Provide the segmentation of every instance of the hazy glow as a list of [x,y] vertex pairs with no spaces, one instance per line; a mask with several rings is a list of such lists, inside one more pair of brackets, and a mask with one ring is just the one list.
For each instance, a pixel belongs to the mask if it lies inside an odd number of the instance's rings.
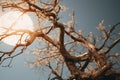
[[[18,11],[11,11],[5,14],[0,17],[0,35],[5,34],[6,32],[7,31],[7,32],[8,33],[12,32],[13,30],[17,30],[22,29],[27,30],[34,31],[33,23],[31,19],[27,14],[23,14],[22,12]],[[2,41],[7,44],[15,46],[14,45],[16,44],[20,38],[20,36],[16,35],[18,36],[14,35],[13,36],[9,36],[9,37],[3,39]],[[27,34],[25,34],[22,38],[22,43],[24,43],[24,41],[27,36]],[[9,30],[8,32],[7,30],[10,29]]]

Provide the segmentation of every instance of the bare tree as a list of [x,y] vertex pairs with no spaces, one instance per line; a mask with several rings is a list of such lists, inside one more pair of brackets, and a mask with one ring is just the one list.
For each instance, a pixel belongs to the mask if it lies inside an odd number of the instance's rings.
[[[60,5],[59,0],[50,0],[43,2],[45,1],[39,0],[23,0],[15,1],[11,0],[5,1],[1,1],[0,4],[3,10],[11,9],[18,10],[24,13],[33,13],[37,18],[39,23],[38,23],[40,27],[36,30],[34,32],[27,30],[15,30],[11,32],[10,33],[8,29],[5,29],[6,32],[4,34],[0,34],[0,38],[1,42],[4,38],[14,35],[21,35],[21,38],[22,38],[24,34],[28,34],[29,36],[30,37],[25,39],[25,43],[21,43],[21,39],[18,42],[10,51],[0,51],[0,65],[5,61],[9,59],[11,59],[10,64],[9,62],[8,66],[10,65],[13,58],[16,57],[21,54],[26,50],[28,46],[32,44],[34,40],[36,40],[37,39],[41,43],[37,45],[41,46],[42,45],[44,47],[34,48],[36,49],[31,52],[34,53],[36,57],[34,61],[29,63],[31,66],[36,67],[43,67],[43,65],[46,69],[50,68],[49,69],[51,73],[48,76],[48,80],[56,80],[54,79],[63,80],[109,80],[110,77],[113,80],[119,80],[120,78],[120,70],[119,65],[118,66],[118,68],[114,67],[115,64],[120,64],[119,61],[120,54],[118,53],[113,53],[111,52],[114,47],[120,42],[120,38],[119,33],[115,32],[115,28],[116,30],[120,24],[120,22],[117,23],[107,29],[104,25],[104,21],[103,21],[99,24],[97,28],[101,33],[101,37],[99,36],[96,37],[91,31],[88,35],[89,36],[83,36],[82,32],[78,31],[75,31],[74,26],[75,22],[74,17],[74,10],[71,16],[71,21],[68,21],[68,23],[60,22],[60,18],[59,14],[60,12],[65,10],[66,9],[64,6]],[[45,26],[41,24],[41,23],[46,21],[50,22],[48,23],[50,24]],[[21,49],[21,51],[15,54],[12,54],[16,51],[17,47]],[[66,71],[70,74],[67,76],[65,76],[65,71]],[[57,34],[54,38],[52,34]]]

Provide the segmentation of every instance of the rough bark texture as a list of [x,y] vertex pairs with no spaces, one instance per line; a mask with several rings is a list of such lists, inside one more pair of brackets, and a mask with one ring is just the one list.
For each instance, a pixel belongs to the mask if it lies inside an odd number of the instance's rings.
[[[88,36],[89,37],[85,37],[77,31],[74,30],[75,19],[74,18],[74,12],[73,12],[71,23],[72,21],[72,25],[68,25],[61,22],[59,22],[59,14],[63,7],[59,4],[59,0],[54,0],[46,2],[34,0],[20,0],[18,1],[12,1],[8,2],[6,1],[2,1],[0,2],[0,6],[4,9],[8,8],[12,9],[19,10],[24,13],[28,12],[30,13],[34,13],[34,16],[37,16],[38,20],[41,24],[42,20],[48,20],[50,23],[50,25],[45,25],[47,26],[39,25],[43,27],[41,27],[33,32],[32,32],[28,30],[20,30],[9,32],[9,30],[5,29],[7,32],[4,34],[0,34],[0,40],[2,40],[7,37],[17,34],[21,35],[21,39],[23,37],[22,35],[26,33],[30,36],[28,40],[27,37],[24,44],[18,43],[10,50],[12,51],[1,51],[0,49],[0,66],[6,60],[11,59],[11,61],[15,57],[23,53],[23,52],[28,46],[32,44],[37,37],[40,41],[42,39],[41,43],[45,43],[45,47],[44,48],[40,48],[34,52],[40,54],[36,57],[35,62],[32,62],[32,65],[36,65],[36,63],[40,65],[44,65],[48,67],[51,71],[50,75],[49,74],[48,79],[49,80],[56,80],[54,79],[63,80],[120,80],[120,73],[119,71],[120,67],[118,70],[114,69],[114,62],[108,60],[114,57],[116,58],[120,56],[120,54],[118,53],[114,53],[110,54],[110,52],[113,48],[113,47],[119,43],[120,43],[120,35],[119,37],[115,37],[114,41],[109,42],[107,41],[111,39],[111,37],[110,37],[112,33],[120,24],[120,22],[112,26],[111,27],[110,29],[106,30],[105,29],[102,21],[100,24],[102,24],[97,27],[100,29],[98,30],[105,34],[101,36],[103,42],[98,46],[96,45],[97,41],[91,32]],[[80,46],[82,48],[86,48],[86,52],[80,51],[82,52],[77,52],[76,47],[76,46]],[[56,36],[56,40],[52,37],[50,35],[52,31],[59,35]],[[65,72],[64,74],[64,69],[68,70],[69,76],[66,78],[64,78]],[[13,54],[16,50],[16,49],[20,47],[22,47],[20,52],[15,54]],[[10,67],[11,62],[6,66]],[[108,42],[111,45],[107,46]],[[92,42],[88,40],[91,38]],[[52,73],[55,77],[51,76]],[[44,54],[46,56],[40,56]],[[54,65],[53,62],[57,62]]]

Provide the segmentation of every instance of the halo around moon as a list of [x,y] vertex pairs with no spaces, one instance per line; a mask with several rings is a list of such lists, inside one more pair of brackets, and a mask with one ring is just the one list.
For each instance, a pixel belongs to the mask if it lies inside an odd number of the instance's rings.
[[[19,29],[26,30],[34,31],[33,21],[31,19],[29,15],[24,13],[24,15],[22,12],[18,11],[11,11],[6,13],[0,17],[0,35],[6,34],[12,32],[14,29],[14,31],[17,30],[21,30]],[[7,44],[10,45],[14,46],[14,44],[15,46],[21,37],[20,35],[11,35],[13,36],[9,36],[3,39],[2,41]],[[24,43],[25,38],[29,35],[26,34],[22,36],[21,44],[22,43]]]

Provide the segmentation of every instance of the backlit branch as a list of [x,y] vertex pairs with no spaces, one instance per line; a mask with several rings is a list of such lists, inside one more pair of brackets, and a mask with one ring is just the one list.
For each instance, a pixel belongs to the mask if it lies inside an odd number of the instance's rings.
[[[40,0],[20,0],[18,1],[12,1],[8,2],[6,1],[0,2],[0,6],[4,9],[10,9],[19,10],[23,12],[24,13],[28,12],[30,13],[32,12],[37,19],[39,23],[39,25],[37,29],[33,31],[25,30],[11,30],[11,32],[6,28],[1,28],[6,30],[7,31],[2,34],[0,34],[0,41],[3,41],[4,39],[14,35],[15,36],[19,36],[19,39],[15,46],[9,51],[4,51],[0,50],[0,65],[5,61],[9,59],[12,59],[17,56],[23,53],[23,51],[27,49],[33,42],[38,40],[40,43],[35,42],[35,47],[38,47],[34,51],[30,51],[30,53],[35,55],[35,59],[32,63],[31,61],[30,67],[37,67],[46,66],[51,70],[51,74],[53,74],[54,78],[50,78],[53,77],[53,76],[49,76],[49,79],[55,79],[64,80],[65,74],[64,70],[65,72],[66,70],[69,74],[65,80],[82,80],[86,79],[91,80],[99,80],[104,77],[108,77],[108,73],[112,71],[113,64],[111,61],[113,56],[118,57],[120,56],[118,55],[111,55],[109,54],[112,49],[120,42],[120,38],[118,36],[114,37],[111,35],[115,29],[119,27],[116,26],[120,25],[120,22],[119,22],[111,27],[110,29],[106,29],[103,23],[103,21],[99,24],[98,28],[102,34],[102,38],[100,39],[104,42],[102,42],[98,39],[97,41],[94,37],[98,35],[94,35],[91,31],[87,36],[85,36],[77,31],[76,32],[75,25],[75,11],[72,13],[70,22],[69,20],[68,22],[69,24],[62,22],[59,21],[60,17],[59,15],[64,7],[59,4],[59,0],[52,0],[48,1]],[[22,40],[23,35],[27,35],[23,42]],[[49,22],[45,24],[47,25],[42,25],[42,23],[46,22],[47,21]],[[20,49],[20,52],[15,53],[17,49]],[[109,39],[111,39],[112,36],[114,39],[114,41]],[[10,62],[7,66],[11,65],[11,60]],[[109,44],[107,48],[106,45]]]

